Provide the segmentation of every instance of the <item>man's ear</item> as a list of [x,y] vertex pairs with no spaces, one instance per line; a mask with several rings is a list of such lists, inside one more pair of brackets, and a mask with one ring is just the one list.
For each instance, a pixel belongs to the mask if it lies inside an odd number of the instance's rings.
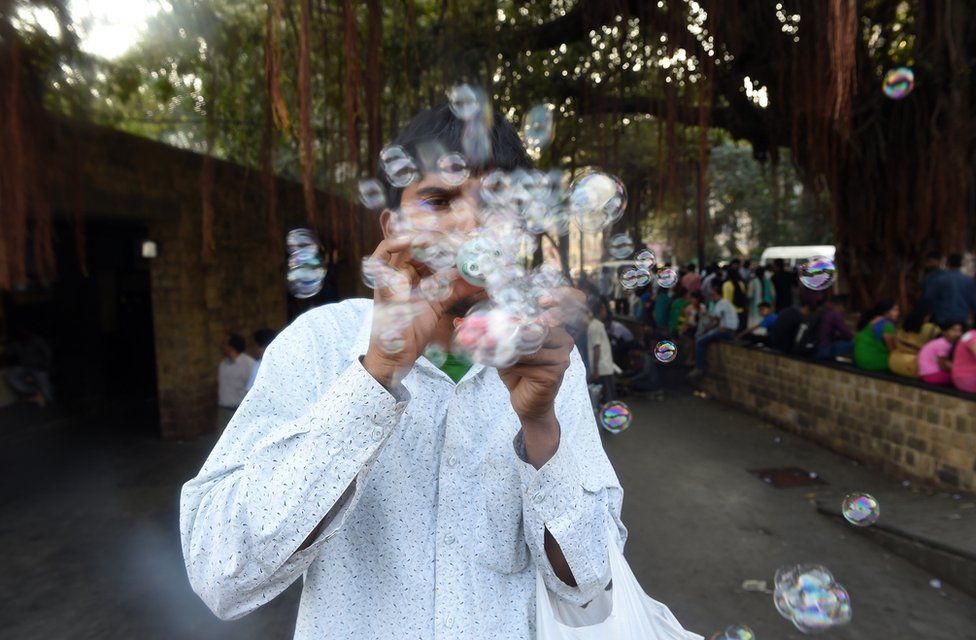
[[379,219],[381,228],[384,238],[390,238],[392,234],[391,233],[390,227],[393,216],[392,212],[389,208],[385,208],[382,212]]

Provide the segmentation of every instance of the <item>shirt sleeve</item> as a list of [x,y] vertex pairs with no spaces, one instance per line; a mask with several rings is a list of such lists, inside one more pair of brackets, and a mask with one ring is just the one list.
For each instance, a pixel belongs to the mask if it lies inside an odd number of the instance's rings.
[[[556,401],[556,412],[561,431],[559,446],[553,457],[538,470],[526,461],[523,444],[517,461],[523,491],[523,517],[526,543],[548,589],[563,600],[578,605],[586,604],[602,592],[609,580],[608,544],[615,544],[622,550],[627,536],[620,517],[623,491],[602,446],[586,388],[585,376],[579,354],[574,349],[571,362]],[[544,549],[544,534],[547,529],[553,535],[572,571],[578,586],[570,587],[556,575]],[[516,439],[516,453],[520,451],[521,433]]]
[[341,505],[327,527],[307,549],[296,551],[357,478],[368,473],[402,414],[409,397],[403,386],[390,393],[364,369],[358,358],[347,358],[332,347],[328,354],[317,348],[318,340],[328,341],[321,328],[312,331],[301,317],[268,347],[253,387],[196,477],[183,486],[180,505],[180,525],[183,554],[191,586],[220,619],[237,619],[275,597],[304,572],[356,505],[362,482],[356,482],[351,496]]

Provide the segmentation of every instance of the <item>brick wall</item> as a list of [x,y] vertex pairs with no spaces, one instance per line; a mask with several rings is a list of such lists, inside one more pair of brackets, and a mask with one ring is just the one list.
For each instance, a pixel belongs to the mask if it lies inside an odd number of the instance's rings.
[[818,442],[849,457],[883,468],[887,472],[944,487],[976,490],[976,398],[917,387],[897,381],[865,375],[857,371],[779,355],[768,351],[728,344],[709,346],[707,375],[703,383],[705,390],[718,399],[754,413],[786,429]]
[[[78,173],[86,215],[103,218],[136,218],[147,221],[150,238],[158,243],[159,255],[150,265],[156,364],[161,434],[167,438],[190,438],[213,430],[216,416],[216,373],[221,355],[218,347],[229,330],[243,334],[251,346],[251,333],[260,327],[283,328],[287,319],[284,242],[285,227],[305,226],[300,184],[277,180],[278,203],[284,223],[271,236],[268,229],[264,192],[260,172],[217,160],[214,167],[215,249],[208,265],[201,262],[201,206],[200,183],[202,156],[116,131],[75,123],[67,123],[68,134],[59,138],[51,154],[65,184],[71,184],[73,171]],[[360,293],[359,261],[365,246],[370,252],[379,236],[378,226],[369,214],[320,192],[317,201],[323,212],[323,234],[340,260],[332,273],[341,297]],[[66,200],[55,207],[70,211],[73,203]]]

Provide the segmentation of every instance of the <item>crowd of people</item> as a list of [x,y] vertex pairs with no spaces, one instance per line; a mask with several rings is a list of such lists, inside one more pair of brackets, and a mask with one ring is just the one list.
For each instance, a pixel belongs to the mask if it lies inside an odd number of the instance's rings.
[[[934,252],[926,258],[920,297],[905,316],[892,300],[883,300],[853,319],[842,298],[802,286],[795,269],[778,259],[769,267],[735,259],[723,266],[713,263],[701,270],[693,263],[679,269],[677,285],[665,289],[654,277],[646,287],[628,291],[618,285],[592,288],[592,318],[585,338],[592,385],[599,386],[603,401],[615,398],[619,387],[660,393],[660,377],[653,355],[654,346],[665,339],[674,342],[693,379],[704,374],[707,346],[715,342],[737,340],[820,361],[840,361],[866,370],[919,379],[927,383],[976,393],[976,281],[961,271],[962,256],[956,253],[946,258]],[[640,328],[637,338],[614,314],[631,317]]]

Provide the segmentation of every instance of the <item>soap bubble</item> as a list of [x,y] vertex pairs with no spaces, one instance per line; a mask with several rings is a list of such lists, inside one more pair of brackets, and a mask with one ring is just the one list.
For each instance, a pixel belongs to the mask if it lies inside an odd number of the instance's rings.
[[478,236],[462,245],[458,250],[456,265],[461,276],[472,285],[479,286],[484,286],[487,272],[502,256],[501,248],[483,236]]
[[744,625],[733,625],[728,627],[723,631],[713,636],[711,640],[756,640],[756,636],[752,629]]
[[611,256],[617,259],[624,259],[632,255],[634,248],[634,242],[628,234],[620,233],[612,236],[608,244],[608,251]]
[[531,108],[524,116],[522,128],[523,139],[527,149],[533,151],[537,154],[550,145],[553,138],[554,132],[554,121],[553,116],[554,106],[550,104],[539,104]]
[[678,276],[675,270],[671,268],[663,268],[658,272],[657,279],[658,285],[663,288],[671,288],[678,282]]
[[632,421],[632,414],[627,404],[620,401],[611,401],[602,405],[599,411],[600,424],[606,430],[611,433],[619,433],[627,429],[630,425]]
[[286,237],[286,245],[289,251],[287,264],[288,268],[286,278],[289,291],[295,298],[306,299],[318,294],[321,290],[327,270],[322,260],[320,246],[313,232],[307,229],[300,228],[289,231]]
[[455,153],[451,153],[443,156],[437,161],[438,170],[443,181],[449,185],[453,186],[457,186],[463,183],[469,177],[470,173],[465,160],[461,154]]
[[645,269],[637,268],[625,270],[620,277],[621,285],[628,290],[646,286],[650,283],[651,277],[650,273]]
[[425,349],[422,355],[436,367],[440,369],[446,361],[448,354],[441,346],[435,343],[430,343]]
[[517,344],[517,336],[520,323],[519,318],[491,303],[480,303],[471,309],[465,317],[456,326],[453,341],[455,353],[464,353],[471,361],[498,368],[504,368],[513,364],[518,357]]
[[359,182],[358,188],[360,201],[367,209],[382,209],[385,205],[385,192],[380,182],[372,177]]
[[833,285],[836,273],[836,269],[833,261],[829,258],[823,256],[819,256],[810,259],[801,264],[799,271],[799,280],[806,287],[812,290],[821,291],[828,289]]
[[401,328],[387,327],[380,331],[377,337],[377,344],[382,351],[388,354],[393,355],[401,352],[405,347],[405,341],[404,332]]
[[883,85],[883,92],[889,98],[896,100],[902,99],[912,92],[914,85],[914,73],[912,69],[908,67],[898,67],[889,70],[884,76]]
[[569,195],[569,208],[578,226],[585,232],[595,232],[616,221],[622,216],[627,204],[626,190],[621,182],[613,176],[599,172],[591,172],[578,180],[571,185]]
[[460,84],[452,87],[448,90],[447,95],[450,107],[455,116],[460,119],[467,122],[477,117],[482,112],[485,100],[481,90],[467,84]]
[[449,298],[453,290],[453,285],[452,281],[448,275],[444,273],[436,273],[421,280],[419,286],[421,295],[430,302],[441,302]]
[[656,262],[656,257],[653,251],[649,249],[644,249],[637,254],[634,259],[635,265],[639,268],[647,270],[652,269]]
[[398,188],[403,188],[416,181],[421,177],[415,161],[401,146],[392,145],[383,149],[380,154],[380,162],[390,184]]
[[671,362],[677,357],[677,347],[674,342],[667,340],[662,340],[655,345],[654,353],[655,357],[658,361],[666,364]]
[[844,498],[842,505],[842,512],[845,519],[852,524],[857,526],[866,527],[875,523],[878,519],[880,515],[880,507],[878,502],[872,495],[865,493],[851,493]]
[[779,569],[775,576],[774,603],[778,612],[785,618],[789,619],[802,633],[814,633],[845,624],[851,621],[852,613],[849,595],[826,568],[818,565],[795,565]]

